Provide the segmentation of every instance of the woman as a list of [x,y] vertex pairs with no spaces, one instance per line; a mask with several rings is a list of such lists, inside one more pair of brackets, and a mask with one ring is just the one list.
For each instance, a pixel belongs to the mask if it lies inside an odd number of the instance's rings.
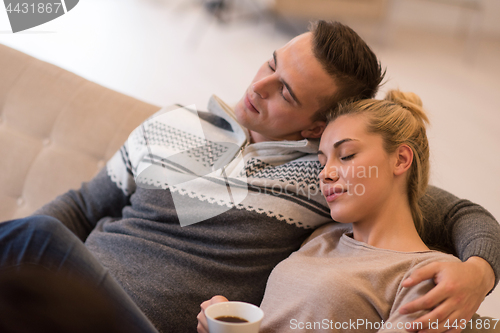
[[[390,91],[384,100],[363,100],[345,105],[332,113],[320,142],[319,160],[324,168],[319,176],[322,191],[330,208],[333,220],[340,222],[323,226],[314,232],[299,250],[275,267],[269,278],[261,306],[265,314],[260,332],[321,331],[352,331],[365,332],[378,331],[405,332],[423,312],[406,315],[398,311],[400,306],[426,293],[434,284],[429,280],[410,288],[402,288],[402,282],[414,269],[435,261],[460,261],[453,256],[429,250],[418,235],[424,232],[419,201],[425,192],[429,176],[429,151],[425,125],[428,121],[419,98],[415,94]],[[203,310],[210,302],[204,302],[199,317],[198,332],[208,332]],[[211,303],[225,300],[220,296]]]

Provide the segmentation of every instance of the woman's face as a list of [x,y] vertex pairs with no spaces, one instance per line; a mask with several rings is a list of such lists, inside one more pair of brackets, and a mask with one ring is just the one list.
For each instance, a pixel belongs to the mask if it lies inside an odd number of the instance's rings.
[[332,217],[335,221],[345,223],[359,222],[374,217],[384,209],[390,209],[387,204],[389,195],[394,195],[394,166],[397,160],[396,154],[389,154],[384,150],[382,135],[367,132],[367,121],[365,115],[346,115],[338,118],[327,126],[321,138],[319,160],[324,167],[319,176],[322,192],[326,199],[330,208]]

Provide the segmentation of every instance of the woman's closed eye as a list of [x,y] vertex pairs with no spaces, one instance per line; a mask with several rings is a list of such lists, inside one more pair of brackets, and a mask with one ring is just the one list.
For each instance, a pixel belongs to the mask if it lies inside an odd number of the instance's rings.
[[350,160],[357,154],[350,154],[352,155],[345,156],[340,158],[341,160],[346,161]]

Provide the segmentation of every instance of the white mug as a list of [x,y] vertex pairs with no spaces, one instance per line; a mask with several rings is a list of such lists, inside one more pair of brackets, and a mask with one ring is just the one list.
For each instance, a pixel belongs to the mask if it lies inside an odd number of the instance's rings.
[[[208,327],[210,333],[258,333],[259,329],[264,313],[260,308],[252,304],[244,302],[238,302],[232,301],[230,302],[223,302],[210,305],[205,311],[205,315],[207,319]],[[228,322],[215,319],[224,316],[238,317],[247,321],[242,323]]]

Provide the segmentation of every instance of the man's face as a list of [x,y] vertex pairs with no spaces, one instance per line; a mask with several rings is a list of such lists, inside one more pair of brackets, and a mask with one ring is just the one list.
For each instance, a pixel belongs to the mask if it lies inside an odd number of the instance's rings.
[[242,98],[235,107],[235,113],[239,123],[249,129],[254,142],[277,140],[300,140],[304,138],[319,138],[324,128],[324,122],[319,121],[313,122],[311,119],[315,112],[321,108],[323,100],[335,93],[336,89],[335,83],[315,57],[312,50],[312,33],[305,33],[293,39],[283,47],[275,51],[272,57],[261,66],[252,82]]

